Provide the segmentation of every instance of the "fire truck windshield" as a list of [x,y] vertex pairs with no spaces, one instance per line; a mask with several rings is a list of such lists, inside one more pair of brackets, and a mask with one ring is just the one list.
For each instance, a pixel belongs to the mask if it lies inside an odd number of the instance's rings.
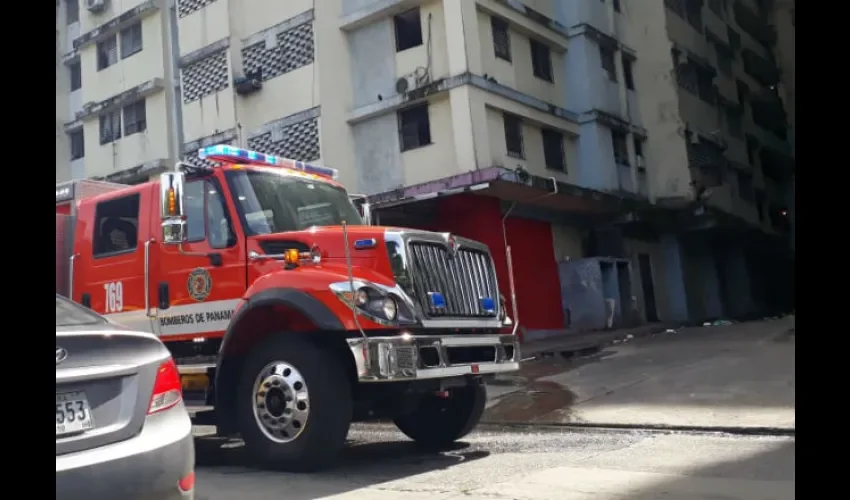
[[313,226],[339,225],[342,221],[354,225],[362,224],[362,219],[344,190],[328,183],[275,172],[255,170],[227,171],[227,178],[243,223],[249,235],[274,233],[304,229]]

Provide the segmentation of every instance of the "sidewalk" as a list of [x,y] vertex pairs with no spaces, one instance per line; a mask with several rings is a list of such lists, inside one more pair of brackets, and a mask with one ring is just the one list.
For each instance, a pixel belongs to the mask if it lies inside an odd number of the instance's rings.
[[666,331],[673,326],[660,323],[650,323],[645,325],[629,328],[611,330],[584,332],[566,332],[538,340],[524,342],[521,347],[521,352],[523,359],[534,358],[556,354],[567,355],[581,351],[600,347],[618,341],[649,336]]
[[[652,332],[658,333],[658,326],[635,333],[609,332],[614,338],[596,335],[594,341],[607,340],[593,355],[571,357],[543,355],[535,361],[527,361],[517,375],[496,378],[488,387],[490,399],[484,421],[492,423],[522,423],[718,428],[772,428],[793,429],[795,425],[794,316],[776,320],[744,323],[720,326],[691,327],[651,336]],[[581,343],[576,340],[569,344],[552,342],[547,346],[534,348],[535,353],[567,352]],[[614,343],[612,341],[633,335],[629,342]],[[585,345],[594,345],[587,339]]]

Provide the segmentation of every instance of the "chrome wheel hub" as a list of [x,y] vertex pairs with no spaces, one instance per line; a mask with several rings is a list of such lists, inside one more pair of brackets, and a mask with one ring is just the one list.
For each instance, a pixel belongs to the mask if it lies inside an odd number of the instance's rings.
[[306,426],[310,410],[307,386],[300,372],[288,363],[280,361],[276,361],[268,364],[259,374],[255,380],[253,391],[253,408],[255,419],[260,429],[270,440],[280,443],[286,443],[295,440],[303,431]]

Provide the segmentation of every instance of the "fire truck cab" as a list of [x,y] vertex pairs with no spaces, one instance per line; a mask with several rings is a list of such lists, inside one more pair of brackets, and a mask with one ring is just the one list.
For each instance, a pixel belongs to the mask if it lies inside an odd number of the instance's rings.
[[224,145],[202,148],[192,165],[180,163],[156,182],[127,186],[86,181],[57,187],[57,291],[119,323],[157,334],[168,346],[181,369],[187,401],[194,397],[214,410],[205,414],[221,435],[240,435],[254,459],[293,469],[314,469],[328,464],[342,449],[351,421],[391,418],[401,431],[422,445],[443,446],[468,434],[479,421],[487,398],[483,376],[518,370],[520,357],[515,326],[507,316],[490,253],[486,245],[450,234],[368,225],[369,205],[360,198],[361,211],[338,182],[335,170]]

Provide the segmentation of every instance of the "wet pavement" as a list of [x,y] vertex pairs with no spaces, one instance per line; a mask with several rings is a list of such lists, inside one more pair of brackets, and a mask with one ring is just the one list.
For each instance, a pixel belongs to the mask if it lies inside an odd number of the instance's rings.
[[793,429],[795,424],[795,338],[786,334],[793,326],[793,316],[776,321],[689,328],[577,354],[570,358],[556,355],[525,363],[520,374],[501,378],[490,385],[490,397],[484,421],[503,423],[588,424],[606,426],[640,426]]
[[420,451],[391,426],[376,424],[355,425],[349,435],[350,442],[338,467],[315,474],[295,474],[256,469],[247,464],[240,442],[224,442],[214,438],[197,439],[197,498],[201,500],[255,500],[275,498],[291,500],[542,500],[675,499],[680,500],[795,499],[795,441],[787,437],[753,437],[632,431],[626,432],[483,429],[471,435],[452,450],[438,453]]

